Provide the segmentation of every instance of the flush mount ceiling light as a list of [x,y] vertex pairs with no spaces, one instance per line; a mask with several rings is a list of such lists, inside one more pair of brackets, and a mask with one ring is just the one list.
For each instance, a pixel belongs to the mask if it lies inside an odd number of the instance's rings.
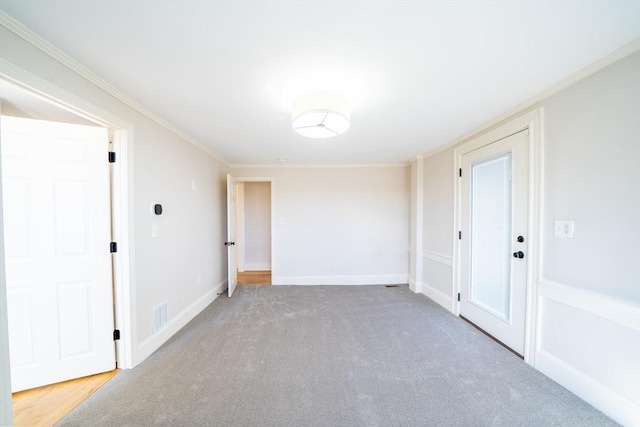
[[293,129],[298,133],[304,136],[312,138],[327,138],[336,136],[345,132],[349,127],[350,121],[348,101],[341,95],[337,93],[329,91],[311,91],[301,95],[295,100],[293,105],[292,124]]

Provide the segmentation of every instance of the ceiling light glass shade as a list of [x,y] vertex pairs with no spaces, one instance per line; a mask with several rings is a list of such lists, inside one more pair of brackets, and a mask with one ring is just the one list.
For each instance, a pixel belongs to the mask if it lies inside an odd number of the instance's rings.
[[326,138],[336,136],[345,132],[349,127],[350,121],[348,101],[341,95],[337,93],[329,91],[311,91],[301,95],[295,100],[293,105],[292,124],[293,129],[298,133],[304,136],[312,138]]

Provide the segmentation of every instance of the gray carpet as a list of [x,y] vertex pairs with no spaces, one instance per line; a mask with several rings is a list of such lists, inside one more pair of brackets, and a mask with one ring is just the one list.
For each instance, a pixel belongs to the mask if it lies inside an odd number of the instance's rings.
[[123,371],[59,423],[63,426],[107,426],[148,425],[195,426],[606,426],[617,425],[601,413],[540,373],[527,366],[523,361],[462,320],[454,316],[424,296],[412,293],[407,287],[360,286],[239,286],[233,298],[220,297],[153,355],[134,370]]

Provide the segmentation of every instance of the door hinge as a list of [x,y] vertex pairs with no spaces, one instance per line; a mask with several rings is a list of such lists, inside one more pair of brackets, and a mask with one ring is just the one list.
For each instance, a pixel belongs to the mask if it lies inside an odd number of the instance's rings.
[[113,340],[115,341],[120,340],[120,330],[118,329],[114,329],[113,334]]
[[459,172],[459,177],[462,177],[462,170],[460,167]]
[[110,253],[116,253],[117,251],[117,242],[111,242],[110,245]]
[[459,240],[463,239],[462,238],[462,233],[463,232],[459,231],[458,236]]
[[457,297],[458,302],[462,301],[461,300],[461,294],[459,293],[458,292]]
[[109,151],[108,154],[108,159],[109,163],[115,163],[116,161],[116,153],[111,151]]

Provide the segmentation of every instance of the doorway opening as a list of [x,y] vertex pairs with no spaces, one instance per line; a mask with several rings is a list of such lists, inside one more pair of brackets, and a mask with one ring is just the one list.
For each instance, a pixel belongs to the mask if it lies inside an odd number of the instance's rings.
[[248,178],[237,178],[236,187],[236,267],[238,274],[238,285],[270,285],[272,281],[272,181],[255,181]]
[[[108,269],[111,275],[111,281],[108,291],[110,295],[108,311],[102,317],[110,318],[111,326],[109,332],[111,357],[114,361],[112,368],[131,368],[136,364],[132,344],[134,340],[133,315],[131,303],[130,261],[129,196],[129,177],[131,147],[129,138],[132,128],[130,124],[91,104],[11,64],[3,62],[3,69],[0,75],[0,114],[53,122],[71,123],[87,127],[102,128],[108,135],[108,151],[117,153],[117,162],[110,165],[107,193],[109,203],[107,216],[109,224],[107,247],[110,241],[118,242],[118,253],[111,254]],[[82,283],[72,281],[64,286],[68,296],[80,298],[88,293],[82,291]],[[67,316],[66,338],[73,328],[87,334],[94,333],[87,326]],[[78,191],[80,186],[68,179],[66,190],[68,196],[79,195],[76,201],[80,200],[87,195],[86,191]],[[75,150],[57,150],[58,155],[63,154],[72,160],[77,153]],[[115,328],[120,332],[120,340],[114,342]],[[57,249],[73,251],[71,247],[63,245]],[[4,214],[7,209],[7,203],[0,205]],[[67,218],[66,226],[74,227],[72,221]],[[9,352],[13,353],[13,348],[9,339]],[[66,148],[75,143],[72,138]],[[77,239],[76,243],[82,243],[82,239]],[[4,178],[0,183],[4,187]]]

